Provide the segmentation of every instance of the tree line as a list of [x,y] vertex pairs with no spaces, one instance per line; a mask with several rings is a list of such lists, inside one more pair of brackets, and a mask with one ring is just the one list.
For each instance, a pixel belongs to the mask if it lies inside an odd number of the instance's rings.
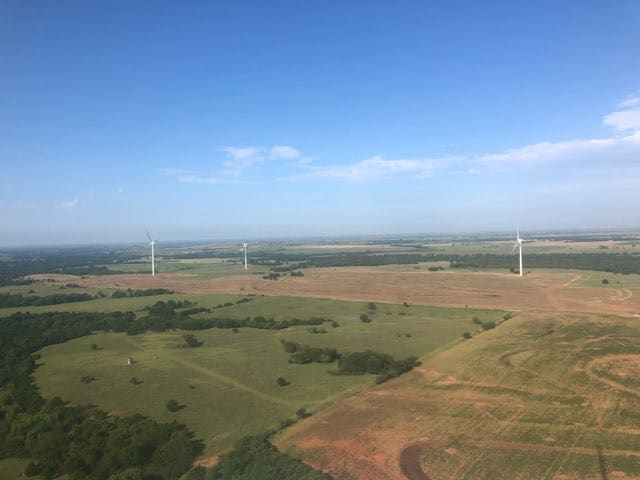
[[54,294],[43,296],[30,295],[24,296],[21,294],[0,293],[0,308],[9,308],[31,306],[42,306],[85,301],[95,299],[92,295],[85,293]]
[[281,343],[285,352],[290,353],[289,363],[334,363],[337,359],[337,370],[329,372],[335,375],[354,375],[373,374],[378,375],[375,382],[379,384],[409,371],[420,363],[416,357],[408,357],[397,361],[392,355],[367,350],[363,352],[355,352],[342,355],[334,348],[325,348],[313,347],[282,339]]
[[32,373],[36,366],[35,352],[45,346],[88,335],[95,331],[124,331],[135,319],[134,312],[89,313],[51,312],[42,314],[18,313],[0,320],[0,432],[0,458],[19,456],[33,459],[26,469],[29,475],[41,475],[46,479],[66,474],[72,479],[115,480],[129,478],[150,480],[155,479],[176,479],[188,470],[203,446],[184,425],[176,423],[159,423],[140,415],[126,416],[111,416],[93,406],[68,406],[58,398],[43,400],[33,383]]

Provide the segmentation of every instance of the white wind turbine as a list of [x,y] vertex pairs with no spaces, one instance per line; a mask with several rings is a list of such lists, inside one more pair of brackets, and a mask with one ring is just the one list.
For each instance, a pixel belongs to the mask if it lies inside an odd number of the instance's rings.
[[512,251],[515,251],[517,247],[518,249],[519,247],[519,274],[522,278],[523,274],[523,269],[522,250],[522,246],[523,240],[520,236],[519,233],[519,229],[518,227],[517,232],[516,242],[515,244]]
[[247,256],[247,248],[248,244],[247,243],[243,243],[244,257],[244,269],[246,270],[248,269]]
[[154,278],[155,274],[155,256],[154,247],[158,240],[153,240],[146,228],[145,230],[146,234],[149,240],[151,249],[151,257],[152,275]]

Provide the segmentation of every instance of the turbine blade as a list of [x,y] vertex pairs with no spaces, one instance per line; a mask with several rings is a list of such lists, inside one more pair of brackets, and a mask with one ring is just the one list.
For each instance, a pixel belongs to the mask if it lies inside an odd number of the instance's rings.
[[517,248],[518,248],[519,244],[520,243],[516,242],[512,250],[513,253]]
[[145,227],[145,231],[148,238],[150,242],[153,241],[147,229]]

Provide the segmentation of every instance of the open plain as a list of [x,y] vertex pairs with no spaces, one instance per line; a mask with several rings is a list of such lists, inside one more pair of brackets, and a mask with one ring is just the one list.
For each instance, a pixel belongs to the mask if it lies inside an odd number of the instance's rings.
[[[202,309],[192,319],[265,317],[280,321],[319,317],[327,319],[316,332],[304,324],[276,330],[210,328],[193,332],[202,344],[198,349],[179,348],[186,330],[175,329],[137,334],[97,333],[40,349],[35,381],[45,398],[59,396],[73,405],[95,404],[112,415],[142,414],[160,422],[176,420],[187,425],[206,446],[197,464],[211,466],[241,437],[284,425],[272,440],[279,449],[338,479],[438,480],[443,479],[640,479],[640,326],[640,275],[579,269],[533,268],[522,277],[498,268],[453,268],[444,260],[399,264],[318,267],[268,260],[243,270],[238,262],[213,258],[166,260],[155,277],[139,273],[140,261],[115,265],[109,274],[31,274],[32,285],[2,287],[4,292],[41,295],[78,290],[95,296],[92,300],[53,305],[5,308],[4,313],[88,312],[131,311],[143,319],[155,302],[182,301]],[[337,349],[342,354],[372,350],[402,358],[413,354],[423,362],[408,373],[376,386],[372,376],[335,376],[335,364],[292,364],[280,341]],[[361,245],[283,247],[285,253],[337,251],[361,260]],[[113,291],[165,288],[175,293],[139,297],[112,298]],[[390,246],[378,246],[375,255],[406,253]],[[566,242],[540,244],[539,248],[570,250]],[[300,408],[313,415],[288,426]],[[164,407],[169,398],[176,400],[180,408],[172,413]],[[581,252],[603,246],[601,242],[576,246]],[[94,378],[88,386],[77,379],[84,377]],[[279,386],[276,378],[286,378],[288,386]],[[360,320],[366,311],[370,322]],[[495,321],[496,327],[480,328]]]

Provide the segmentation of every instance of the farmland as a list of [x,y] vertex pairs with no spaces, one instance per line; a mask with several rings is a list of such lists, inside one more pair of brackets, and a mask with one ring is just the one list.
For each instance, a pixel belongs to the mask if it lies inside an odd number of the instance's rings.
[[[279,343],[281,339],[322,347],[333,347],[344,353],[367,349],[388,353],[399,358],[411,355],[422,357],[460,339],[464,331],[478,329],[470,320],[476,315],[484,321],[499,321],[506,312],[497,311],[377,304],[374,321],[363,324],[358,316],[368,308],[364,303],[285,297],[254,297],[253,301],[216,310],[216,315],[232,317],[252,316],[258,313],[276,319],[320,315],[337,320],[339,327],[326,327],[327,333],[313,335],[305,325],[280,331],[241,329],[237,332],[215,329],[195,332],[203,346],[196,349],[180,349],[183,332],[150,333],[133,336],[111,333],[100,333],[47,347],[41,351],[41,365],[36,371],[36,381],[45,397],[58,396],[78,404],[96,404],[104,410],[119,414],[140,413],[161,421],[177,420],[185,423],[205,442],[209,453],[219,452],[247,433],[259,433],[275,425],[283,418],[292,417],[299,408],[315,411],[339,398],[373,383],[372,376],[338,376],[327,374],[333,365],[312,364],[306,365],[288,363],[288,355]],[[165,403],[173,398],[187,407],[173,414],[166,410]],[[189,295],[203,305],[219,301],[219,296],[207,301],[207,295]],[[92,376],[97,379],[87,386],[80,381],[81,376]],[[285,387],[277,386],[276,379],[281,376],[292,383]],[[135,365],[126,366],[127,356],[135,359]],[[134,376],[142,382],[134,386],[129,380]],[[89,348],[94,342],[100,350]]]
[[[138,321],[150,317],[148,331],[98,331],[38,350],[34,381],[44,398],[59,396],[71,406],[93,404],[115,419],[139,413],[157,422],[181,422],[204,443],[196,462],[211,466],[243,436],[279,430],[272,440],[278,448],[339,479],[366,478],[413,479],[466,478],[598,478],[604,470],[612,478],[640,478],[640,399],[637,314],[640,309],[640,274],[599,271],[609,254],[634,257],[635,239],[595,240],[544,239],[524,245],[540,254],[581,255],[578,262],[593,262],[589,268],[529,268],[522,279],[505,268],[454,268],[447,260],[422,260],[422,255],[465,255],[471,258],[484,251],[500,262],[508,240],[373,242],[256,245],[248,271],[242,268],[235,245],[166,248],[155,278],[145,273],[144,252],[117,253],[115,262],[97,264],[75,276],[70,268],[47,267],[64,263],[59,257],[42,257],[43,272],[27,262],[28,278],[0,287],[0,292],[25,303],[0,310],[3,317],[26,311],[36,314],[130,312]],[[335,375],[338,362],[293,364],[282,342],[338,351],[342,355],[371,350],[401,359],[415,355],[423,364],[378,386],[375,375]],[[160,322],[156,332],[151,306],[159,303],[185,304]],[[22,471],[29,460],[6,459],[7,471]],[[185,348],[185,334],[194,334],[198,348]],[[295,325],[294,320],[316,318],[319,323]],[[265,322],[229,323],[259,317]],[[74,262],[80,263],[89,253],[82,251]],[[180,321],[196,330],[179,330]],[[182,320],[181,311],[195,310]],[[496,322],[497,328],[480,328]],[[61,303],[45,304],[51,298]]]
[[636,478],[640,473],[640,438],[637,421],[640,410],[640,390],[637,383],[639,338],[639,328],[633,319],[604,316],[565,314],[560,316],[540,313],[519,316],[497,329],[465,342],[426,360],[421,367],[401,378],[360,393],[327,409],[311,419],[286,431],[277,442],[280,447],[306,457],[315,465],[328,470],[338,478],[505,478],[597,478],[602,468],[614,478]]

